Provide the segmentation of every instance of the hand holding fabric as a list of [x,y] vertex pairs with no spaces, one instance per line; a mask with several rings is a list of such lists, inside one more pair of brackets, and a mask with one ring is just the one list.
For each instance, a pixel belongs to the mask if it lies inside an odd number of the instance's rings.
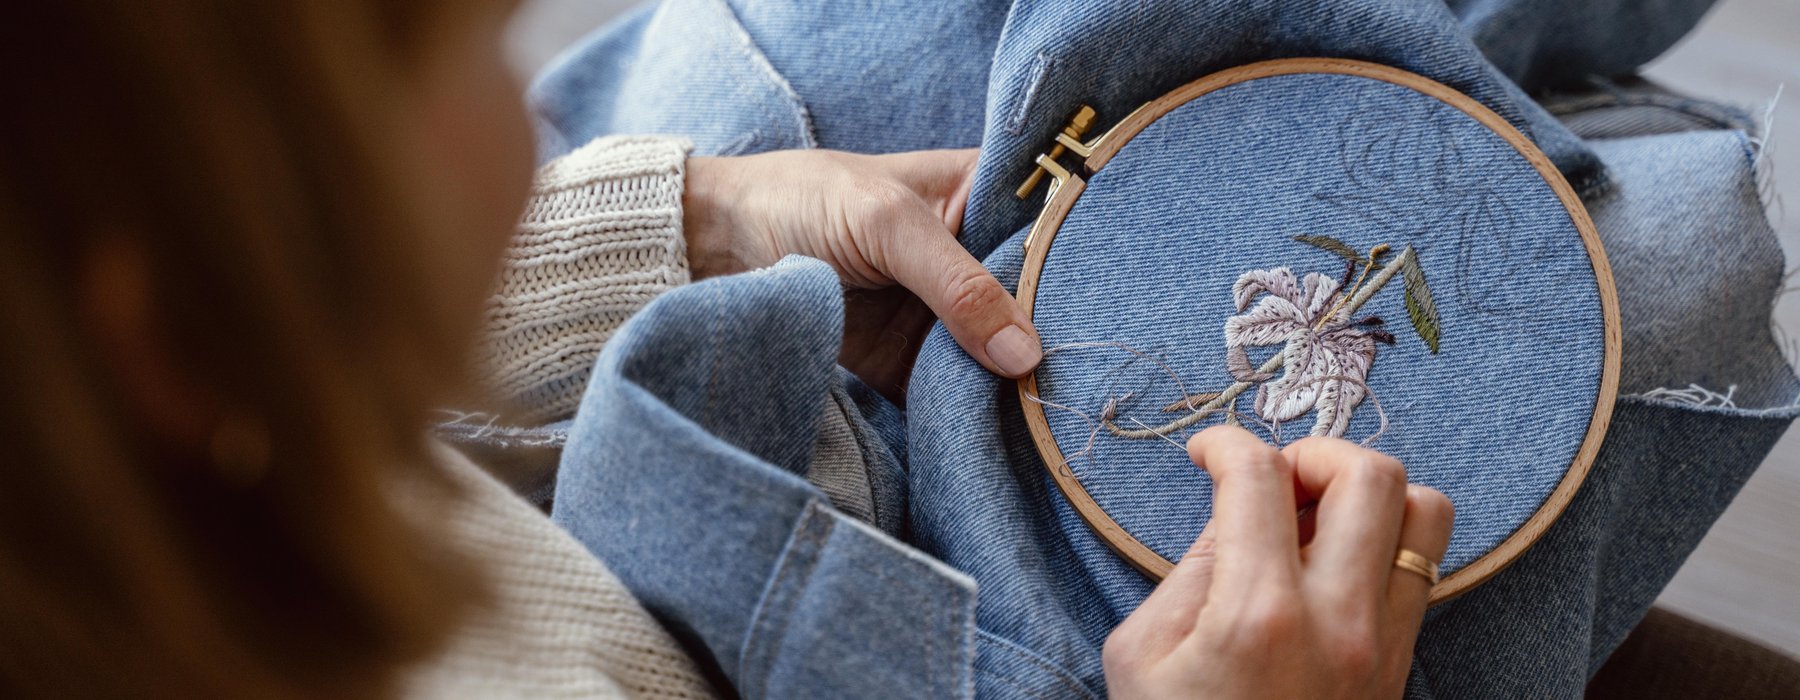
[[848,289],[845,341],[840,361],[879,391],[895,399],[904,388],[914,358],[932,319],[940,317],[960,345],[983,366],[1003,376],[1019,377],[1033,370],[1042,357],[1039,339],[1027,315],[1007,291],[956,240],[977,156],[976,149],[927,151],[872,156],[825,150],[781,151],[742,157],[689,159],[683,221],[692,275],[696,279],[766,266],[791,253],[813,257],[832,264]]
[[[1407,483],[1404,468],[1394,459],[1336,438],[1307,437],[1278,451],[1239,427],[1215,426],[1188,441],[1189,456],[1210,474],[1215,483],[1213,519],[1167,578],[1108,638],[1102,655],[1110,693],[1113,698],[1396,698],[1402,695],[1431,584],[1423,575],[1395,567],[1396,552],[1406,549],[1438,562],[1448,543],[1453,510],[1447,497],[1431,488]],[[1305,517],[1295,518],[1297,501],[1317,504]]]

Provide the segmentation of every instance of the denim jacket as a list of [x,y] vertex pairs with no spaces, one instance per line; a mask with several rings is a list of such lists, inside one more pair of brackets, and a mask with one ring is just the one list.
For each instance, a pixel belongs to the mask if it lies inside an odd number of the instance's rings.
[[[1569,10],[1549,0],[1252,2],[778,3],[672,0],[632,13],[571,51],[533,87],[546,158],[605,133],[675,133],[692,138],[700,155],[817,147],[869,152],[980,145],[982,152],[962,240],[1009,287],[1021,269],[1021,233],[1038,205],[1011,196],[1035,154],[1080,102],[1119,115],[1197,76],[1252,60],[1309,54],[1350,57],[1398,66],[1449,85],[1483,103],[1536,141],[1583,195],[1615,270],[1625,333],[1621,398],[1594,470],[1564,515],[1524,557],[1477,589],[1428,613],[1408,688],[1409,697],[1573,696],[1630,629],[1795,416],[1800,387],[1767,328],[1782,273],[1781,256],[1757,196],[1746,119],[1639,88],[1588,84],[1572,99],[1540,105],[1526,93],[1631,70],[1681,36],[1709,3],[1600,2]],[[793,258],[767,270],[690,285],[662,296],[619,331],[601,356],[564,450],[552,514],[622,578],[716,678],[749,697],[1104,697],[1098,650],[1105,636],[1150,588],[1072,520],[1068,504],[1047,480],[1008,383],[984,372],[939,327],[921,350],[904,416],[834,366],[843,305],[835,275],[818,262]],[[872,524],[842,514],[807,480],[824,400],[834,392],[853,398],[855,435],[882,501],[904,503],[904,516]],[[1737,387],[1730,402],[1676,402],[1664,387]]]

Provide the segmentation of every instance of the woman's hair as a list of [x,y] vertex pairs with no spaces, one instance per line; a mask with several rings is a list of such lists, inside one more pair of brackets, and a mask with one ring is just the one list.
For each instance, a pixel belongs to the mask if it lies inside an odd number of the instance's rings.
[[[409,206],[406,155],[393,146],[425,50],[422,42],[464,4],[373,0],[58,0],[7,10],[0,142],[0,696],[358,697],[392,692],[397,670],[438,650],[483,595],[479,572],[395,503],[394,486],[451,489],[429,468],[422,429],[431,409],[465,384],[471,320],[447,308],[430,264],[427,215]],[[157,327],[143,346],[162,354],[179,384],[206,398],[150,409],[119,379],[119,355],[137,351],[94,329],[96,291],[144,297],[107,299],[108,306],[149,309]],[[157,426],[198,420],[216,427],[195,449]]]

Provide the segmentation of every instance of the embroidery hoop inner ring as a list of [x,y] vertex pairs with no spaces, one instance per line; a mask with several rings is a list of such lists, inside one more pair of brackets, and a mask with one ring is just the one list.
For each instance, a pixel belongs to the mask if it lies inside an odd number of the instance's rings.
[[[1616,286],[1597,232],[1580,199],[1552,163],[1533,143],[1500,116],[1461,92],[1416,74],[1370,62],[1330,58],[1291,58],[1252,63],[1207,75],[1140,107],[1102,135],[1087,144],[1089,152],[1082,162],[1084,173],[1098,172],[1124,145],[1153,122],[1190,101],[1229,86],[1262,78],[1300,74],[1335,74],[1374,79],[1414,90],[1459,110],[1507,141],[1544,179],[1561,201],[1580,235],[1594,271],[1603,319],[1603,363],[1594,408],[1587,432],[1564,476],[1532,515],[1496,547],[1438,582],[1430,591],[1430,603],[1434,605],[1461,595],[1504,569],[1535,543],[1563,512],[1581,486],[1599,450],[1608,427],[1617,394],[1622,338]],[[1051,431],[1044,407],[1027,397],[1038,396],[1036,372],[1017,381],[1021,408],[1036,447],[1055,483],[1087,525],[1112,549],[1152,580],[1161,581],[1174,564],[1135,538],[1097,504],[1074,473],[1049,466],[1067,462]],[[1054,179],[1042,210],[1026,236],[1024,259],[1016,295],[1028,315],[1034,314],[1038,285],[1049,250],[1062,223],[1087,185],[1078,172]]]

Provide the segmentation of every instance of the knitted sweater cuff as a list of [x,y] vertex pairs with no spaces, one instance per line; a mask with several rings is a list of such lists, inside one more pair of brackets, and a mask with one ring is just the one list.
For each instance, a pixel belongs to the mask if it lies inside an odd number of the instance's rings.
[[488,303],[486,373],[493,388],[517,413],[508,422],[535,424],[566,418],[574,412],[601,347],[625,320],[659,294],[690,281],[682,228],[682,200],[686,158],[692,144],[683,139],[637,136],[604,136],[540,169],[528,207],[507,254],[498,291]]

